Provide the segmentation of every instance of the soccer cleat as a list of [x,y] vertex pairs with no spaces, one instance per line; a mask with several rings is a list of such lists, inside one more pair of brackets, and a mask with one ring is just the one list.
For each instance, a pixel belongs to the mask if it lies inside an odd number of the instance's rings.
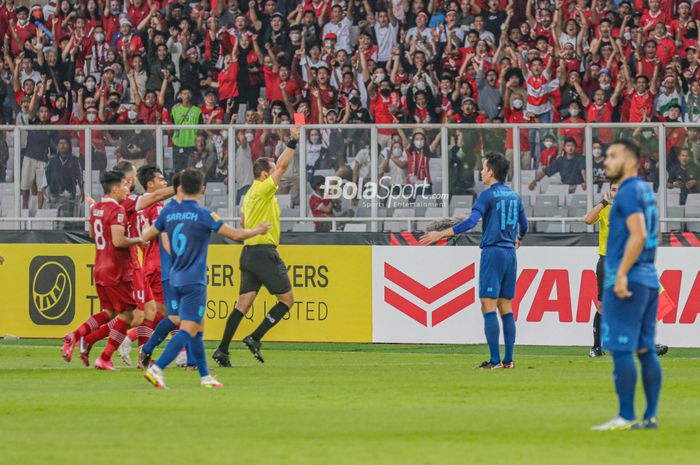
[[638,423],[636,420],[627,420],[619,416],[618,416],[605,423],[598,425],[592,426],[590,430],[597,431],[621,431],[633,429],[638,429],[634,426]]
[[90,366],[89,354],[92,346],[84,341],[86,340],[81,336],[79,347],[79,351],[81,360],[86,367]]
[[656,344],[656,346],[657,356],[661,356],[665,355],[668,351],[669,350],[668,346],[661,344]]
[[123,342],[119,346],[118,350],[121,359],[125,366],[132,366],[132,362],[130,356],[132,348],[132,341],[127,337],[125,337]]
[[589,352],[589,357],[592,358],[597,358],[602,357],[606,354],[605,353],[600,347],[592,347]]
[[225,386],[224,385],[211,375],[207,375],[207,376],[201,378],[201,385],[206,388],[222,388]]
[[117,371],[112,361],[110,360],[105,361],[100,357],[95,360],[94,367],[99,370],[112,371]]
[[144,378],[148,381],[155,387],[159,389],[167,389],[167,386],[165,384],[163,372],[158,366],[154,365],[145,370]]
[[71,362],[75,345],[76,343],[74,334],[72,333],[67,333],[64,337],[64,341],[62,349],[62,358],[67,362]]
[[639,429],[657,429],[659,428],[658,419],[657,417],[653,417],[648,419],[644,419],[637,423]]
[[177,356],[175,360],[176,366],[180,368],[183,368],[187,366],[187,354],[185,349],[183,348]]
[[510,362],[502,362],[501,364],[503,369],[514,369],[515,367],[514,362],[512,361]]
[[480,365],[474,368],[480,370],[488,370],[499,369],[504,368],[504,365],[500,362],[496,363],[496,364],[492,363],[489,361],[485,361]]
[[213,360],[217,362],[220,367],[228,368],[232,367],[230,359],[229,354],[224,352],[218,347],[212,356]]
[[255,359],[257,359],[260,363],[264,363],[264,360],[262,356],[260,351],[261,345],[260,341],[255,340],[252,336],[248,336],[242,340],[247,347],[253,355]]

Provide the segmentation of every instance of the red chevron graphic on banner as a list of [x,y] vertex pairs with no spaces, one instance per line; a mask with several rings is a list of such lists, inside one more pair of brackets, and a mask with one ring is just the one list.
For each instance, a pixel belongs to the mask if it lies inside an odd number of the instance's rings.
[[[430,304],[472,280],[475,275],[475,264],[471,264],[429,288],[385,262],[384,272],[385,278],[426,303]],[[475,300],[475,288],[471,288],[432,311],[431,326],[434,327],[446,320],[460,311],[470,306]],[[424,326],[428,326],[428,311],[385,286],[385,302]]]

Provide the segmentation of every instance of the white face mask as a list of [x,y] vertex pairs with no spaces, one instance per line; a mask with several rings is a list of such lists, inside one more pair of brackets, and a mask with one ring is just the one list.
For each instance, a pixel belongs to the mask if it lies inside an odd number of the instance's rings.
[[523,106],[523,101],[520,99],[515,99],[512,104],[514,109],[521,109]]
[[254,134],[252,133],[247,133],[246,132],[245,137],[248,142],[252,142],[254,139]]
[[571,116],[577,116],[579,111],[577,108],[568,109]]
[[103,42],[105,37],[103,33],[96,33],[95,35],[95,39],[97,43],[101,43]]
[[90,82],[86,82],[85,85],[86,89],[91,92],[92,91],[95,89],[95,83],[91,81]]
[[600,83],[599,86],[601,89],[606,90],[610,88],[612,86],[608,83]]
[[553,142],[549,141],[545,141],[544,144],[545,148],[551,148],[553,144]]
[[418,90],[420,90],[422,91],[426,89],[426,85],[425,82],[421,81],[419,81],[416,86]]
[[277,108],[276,108],[271,111],[271,112],[273,116],[278,116],[280,114],[281,110]]
[[414,142],[415,147],[419,149],[423,148],[424,144],[424,140],[420,139],[416,140]]
[[18,25],[23,26],[27,25],[28,21],[27,19],[18,19]]
[[593,149],[592,152],[593,156],[596,157],[600,157],[602,154],[602,150],[600,149]]
[[396,157],[400,157],[401,156],[403,151],[402,149],[397,147],[392,150],[392,155]]
[[312,145],[316,145],[319,144],[319,136],[313,135],[315,136],[310,136],[310,138],[309,139]]
[[301,35],[299,34],[290,34],[290,39],[294,42],[299,41],[301,39]]
[[627,41],[631,40],[632,36],[631,32],[625,32],[624,35],[623,34],[625,40]]
[[76,83],[81,84],[83,83],[85,78],[81,75],[78,75],[77,77],[76,75],[74,79]]
[[129,111],[128,112],[128,117],[130,120],[134,120],[137,118],[138,114],[136,111],[131,110]]
[[381,82],[385,79],[385,75],[383,74],[376,74],[375,77],[375,83],[379,84]]
[[87,121],[89,122],[93,122],[97,119],[95,118],[98,116],[93,113],[88,113],[86,117]]

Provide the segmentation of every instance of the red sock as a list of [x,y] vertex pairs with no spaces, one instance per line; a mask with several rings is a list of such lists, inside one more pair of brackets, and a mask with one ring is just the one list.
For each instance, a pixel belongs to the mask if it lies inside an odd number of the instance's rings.
[[140,347],[144,345],[150,338],[152,336],[155,325],[153,320],[144,320],[143,325],[138,328],[138,346]]
[[115,321],[114,326],[111,330],[106,346],[100,357],[104,361],[110,361],[113,354],[121,344],[126,336],[126,334],[130,327],[130,323],[118,318],[113,321]]
[[109,322],[111,318],[110,317],[108,311],[102,311],[90,317],[77,329],[73,333],[76,340],[81,338],[96,330],[103,325]]
[[138,335],[138,327],[134,328],[133,328],[128,332],[127,336],[129,340],[133,341],[137,339]]
[[85,336],[85,344],[92,346],[97,342],[109,336],[110,332],[114,325],[115,320],[111,320],[110,322],[101,326],[96,330]]

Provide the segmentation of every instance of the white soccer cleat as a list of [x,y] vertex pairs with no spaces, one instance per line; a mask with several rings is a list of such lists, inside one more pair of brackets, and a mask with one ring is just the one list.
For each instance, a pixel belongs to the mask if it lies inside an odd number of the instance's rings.
[[124,365],[128,366],[132,366],[132,362],[130,357],[132,346],[133,341],[126,336],[118,349],[119,354],[122,361]]
[[629,430],[633,428],[636,424],[636,420],[627,420],[619,416],[618,416],[605,423],[598,425],[592,426],[590,430],[597,431],[620,431]]
[[177,367],[183,368],[187,366],[187,354],[185,349],[182,349],[180,353],[176,356],[175,362]]
[[164,380],[164,376],[163,372],[156,364],[145,370],[144,378],[148,381],[155,387],[159,389],[167,389],[167,387]]
[[219,382],[216,378],[211,375],[207,375],[207,376],[201,378],[201,384],[203,387],[210,388],[222,388],[224,387],[223,383]]

